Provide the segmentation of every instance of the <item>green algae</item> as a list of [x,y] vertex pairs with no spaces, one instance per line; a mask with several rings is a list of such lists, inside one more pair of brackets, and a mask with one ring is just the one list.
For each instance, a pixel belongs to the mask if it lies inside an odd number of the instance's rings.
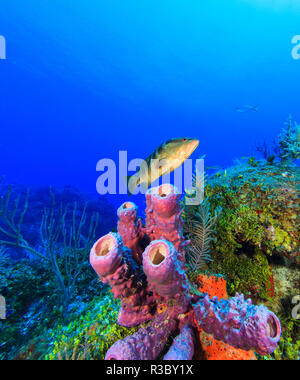
[[[289,267],[294,266],[299,266],[299,254],[300,250],[298,228],[300,224],[299,199],[298,199],[300,179],[299,167],[292,165],[283,166],[278,163],[271,163],[265,160],[257,160],[252,157],[244,159],[234,166],[226,170],[226,176],[219,173],[209,177],[205,189],[205,195],[208,199],[211,206],[211,214],[221,207],[222,211],[218,220],[216,238],[211,244],[211,254],[213,261],[207,267],[213,273],[220,273],[226,277],[229,295],[234,295],[236,291],[250,296],[258,302],[270,301],[275,295],[274,282],[272,268],[276,265]],[[185,206],[185,216],[193,214],[192,206]]]
[[50,350],[44,358],[48,360],[55,360],[59,359],[68,360],[103,360],[107,351],[116,341],[134,333],[139,328],[127,328],[120,326],[117,322],[117,318],[120,307],[120,301],[114,298],[112,293],[108,292],[105,296],[97,298],[91,302],[87,308],[87,311],[78,318],[74,320],[67,325],[58,325],[55,329],[48,331],[48,336],[51,337]]

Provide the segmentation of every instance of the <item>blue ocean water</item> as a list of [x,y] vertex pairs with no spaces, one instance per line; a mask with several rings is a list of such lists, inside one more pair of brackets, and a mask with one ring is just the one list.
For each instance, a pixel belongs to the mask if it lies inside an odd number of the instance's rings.
[[[119,304],[112,299],[108,286],[98,280],[89,262],[90,250],[96,239],[117,228],[117,206],[129,199],[140,207],[139,216],[143,216],[144,196],[118,194],[118,188],[126,173],[117,173],[124,162],[119,162],[120,152],[127,152],[128,159],[145,158],[162,143],[175,137],[191,137],[199,140],[199,146],[192,156],[192,160],[205,156],[205,167],[216,167],[219,173],[210,179],[212,186],[210,206],[205,209],[207,237],[184,231],[186,239],[195,238],[199,262],[206,261],[209,243],[215,240],[211,253],[213,262],[203,268],[226,278],[229,297],[237,291],[253,298],[254,305],[263,302],[282,320],[282,340],[278,351],[272,358],[299,359],[299,325],[296,321],[299,301],[299,241],[297,233],[298,214],[296,199],[299,182],[299,168],[283,159],[279,165],[269,165],[271,160],[258,163],[250,156],[261,157],[256,147],[265,141],[271,147],[290,115],[300,125],[299,91],[300,85],[300,0],[25,0],[0,0],[0,359],[32,359],[59,358],[59,353],[75,356],[79,341],[81,349],[90,351],[90,358],[103,359],[108,349],[104,344],[122,336],[116,320]],[[105,158],[116,163],[116,194],[97,195],[96,183],[101,173],[96,170],[97,163]],[[193,225],[198,217],[197,210],[192,210],[191,219],[185,207],[185,226]],[[226,170],[244,157],[247,163],[232,170]],[[274,320],[268,320],[269,334],[274,338]],[[149,231],[140,243],[143,250],[149,236]],[[220,208],[221,225],[215,229]],[[193,253],[186,251],[188,265]],[[14,194],[10,196],[9,183],[13,184]],[[27,205],[26,187],[31,189]],[[84,340],[90,332],[91,342]],[[131,265],[126,252],[125,262]],[[130,276],[129,286],[135,285]]]
[[[292,37],[300,34],[300,2],[296,0],[212,0],[208,2],[192,0],[99,1],[67,0],[29,0],[22,2],[0,0],[0,35],[6,39],[6,60],[0,60],[0,174],[5,176],[5,181],[27,185],[75,186],[90,193],[96,193],[96,162],[104,157],[118,162],[119,150],[128,150],[128,159],[144,158],[164,141],[172,137],[187,136],[198,138],[201,143],[192,158],[206,154],[206,165],[230,166],[235,158],[254,155],[256,144],[265,139],[269,142],[276,138],[289,114],[300,121],[299,101],[300,61],[292,58]],[[259,105],[259,112],[236,112],[236,108],[246,105]],[[127,196],[109,195],[110,201],[118,205]]]

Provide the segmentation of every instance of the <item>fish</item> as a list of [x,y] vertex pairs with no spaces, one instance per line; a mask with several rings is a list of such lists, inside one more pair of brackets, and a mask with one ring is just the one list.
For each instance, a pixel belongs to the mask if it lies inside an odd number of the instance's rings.
[[127,184],[128,194],[131,195],[140,184],[143,190],[147,190],[151,184],[153,182],[166,174],[170,173],[182,165],[185,160],[188,159],[198,146],[199,144],[199,140],[191,138],[184,138],[175,138],[167,140],[166,142],[162,144],[149,156],[143,161],[135,174],[125,177],[125,180]]
[[249,105],[245,105],[241,107],[237,107],[236,109],[236,112],[243,113],[250,111],[258,112],[259,110],[259,106],[257,105],[253,106]]

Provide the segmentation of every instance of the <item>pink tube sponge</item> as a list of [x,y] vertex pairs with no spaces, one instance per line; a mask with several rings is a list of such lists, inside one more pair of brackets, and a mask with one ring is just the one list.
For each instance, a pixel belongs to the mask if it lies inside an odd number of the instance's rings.
[[148,327],[139,329],[136,333],[116,342],[108,351],[106,355],[105,360],[155,360],[166,344],[171,333],[175,330],[177,325],[176,321],[165,313],[158,316]]
[[164,184],[155,188],[151,188],[147,191],[146,198],[148,200],[150,200],[153,209],[159,214],[161,218],[167,219],[176,214],[180,211],[180,205],[179,201],[180,199],[180,195],[176,187],[169,184]]
[[167,354],[164,356],[163,360],[192,360],[194,353],[194,344],[195,336],[193,330],[190,326],[186,325],[181,329],[180,334],[175,338]]
[[112,233],[104,236],[95,243],[91,250],[90,257],[90,263],[93,268],[96,272],[99,277],[105,277],[114,273],[121,264],[122,260],[122,251],[123,245],[121,237],[119,235]]
[[166,239],[174,245],[179,254],[178,258],[183,264],[185,260],[184,253],[184,247],[189,243],[184,238],[183,234],[182,211],[180,203],[180,195],[174,186],[165,184],[148,190],[146,194],[146,201],[147,205],[146,212],[146,222],[145,231],[150,240]]
[[184,248],[189,242],[183,238],[182,213],[178,191],[171,185],[162,185],[147,192],[146,224],[144,228],[137,214],[137,208],[133,202],[125,202],[118,210],[118,234],[112,233],[104,236],[95,243],[90,253],[90,263],[102,281],[110,285],[114,296],[121,299],[121,307],[118,317],[118,323],[123,326],[130,327],[152,321],[148,326],[141,328],[138,332],[115,343],[107,352],[106,360],[152,360],[160,356],[169,338],[178,334],[164,360],[192,359],[194,352],[194,333],[198,328],[209,334],[213,334],[216,339],[245,350],[253,349],[262,354],[272,353],[279,342],[281,330],[280,323],[276,316],[264,306],[253,306],[251,300],[245,301],[243,297],[238,295],[230,300],[220,300],[216,297],[210,299],[207,294],[191,294],[190,287],[184,268],[185,264]]
[[123,246],[122,239],[119,234],[111,233],[96,241],[92,249],[90,255],[90,263],[103,282],[109,284],[115,297],[121,299],[122,305],[118,317],[118,323],[123,326],[130,327],[138,325],[153,318],[152,313],[154,306],[152,297],[147,288],[147,284],[144,273],[140,271],[130,254],[130,250]]
[[143,255],[143,268],[147,277],[148,283],[150,283],[158,294],[165,297],[172,297],[178,293],[188,293],[189,289],[187,277],[178,260],[178,253],[172,243],[165,240],[155,240],[147,247]]
[[229,300],[218,300],[216,296],[211,299],[205,293],[198,302],[194,306],[195,317],[199,326],[207,333],[212,334],[215,338],[231,345],[234,347],[246,350],[252,349],[257,352],[263,355],[272,353],[276,348],[280,339],[281,331],[281,326],[277,317],[263,305],[257,306],[252,305],[251,299],[245,301],[243,295],[237,295]]
[[144,235],[141,220],[137,216],[138,208],[134,203],[130,202],[125,202],[120,207],[117,212],[119,218],[118,225],[118,232],[121,236],[124,244],[126,247],[130,248],[132,252],[132,256],[139,265],[141,264],[142,260],[142,255],[144,248],[142,244],[143,239]]

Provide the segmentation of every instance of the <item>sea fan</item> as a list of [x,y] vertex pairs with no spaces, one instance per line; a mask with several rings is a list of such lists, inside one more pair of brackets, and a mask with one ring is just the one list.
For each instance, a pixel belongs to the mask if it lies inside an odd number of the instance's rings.
[[191,242],[187,250],[187,263],[191,270],[196,272],[200,270],[207,262],[212,261],[210,254],[210,243],[214,240],[216,231],[215,229],[216,223],[220,215],[222,209],[219,206],[215,211],[214,215],[211,214],[208,199],[206,199],[203,203],[198,206],[196,211],[192,217],[187,219],[184,225],[184,228],[186,235]]
[[7,265],[9,261],[9,255],[7,253],[6,249],[4,247],[0,247],[0,273],[2,269],[3,271],[4,269]]

